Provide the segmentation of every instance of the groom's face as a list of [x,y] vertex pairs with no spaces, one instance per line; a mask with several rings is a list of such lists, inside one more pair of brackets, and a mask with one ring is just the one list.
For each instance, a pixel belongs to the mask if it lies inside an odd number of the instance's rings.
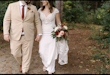
[[31,3],[31,0],[24,0],[27,5]]

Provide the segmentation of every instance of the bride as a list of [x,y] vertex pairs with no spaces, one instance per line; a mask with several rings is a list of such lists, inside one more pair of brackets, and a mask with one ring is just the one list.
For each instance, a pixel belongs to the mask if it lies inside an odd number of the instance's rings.
[[53,1],[51,0],[44,0],[40,1],[42,2],[42,7],[38,10],[42,24],[42,28],[43,32],[41,40],[39,42],[39,50],[40,56],[42,60],[43,66],[44,64],[43,69],[43,71],[48,71],[48,74],[51,74],[55,72],[55,61],[57,58],[58,52],[57,54],[56,43],[56,39],[53,39],[52,35],[51,37],[51,32],[52,32],[54,27],[56,27],[55,20],[57,23],[57,25],[61,24],[59,13],[58,9],[53,7]]

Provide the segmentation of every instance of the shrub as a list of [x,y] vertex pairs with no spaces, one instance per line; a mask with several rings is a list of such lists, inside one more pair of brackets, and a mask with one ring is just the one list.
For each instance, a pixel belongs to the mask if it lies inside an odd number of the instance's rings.
[[99,8],[94,12],[96,13],[91,13],[93,23],[95,24],[102,25],[102,21],[104,17],[106,14],[106,10],[103,8]]
[[7,8],[10,2],[11,3],[15,1],[0,1],[0,31],[3,30],[3,19]]
[[[94,16],[98,17],[93,19],[97,21],[96,22],[104,26],[103,27],[102,29],[101,27],[101,31],[99,28],[98,33],[99,34],[95,35],[95,39],[96,39],[98,44],[99,42],[102,46],[102,48],[108,48],[110,44],[110,4],[109,6],[110,2],[110,1],[106,1],[106,2],[102,4],[101,8],[98,8],[95,15]],[[102,35],[100,35],[101,32]],[[107,34],[104,34],[105,33]]]
[[105,11],[103,18],[102,17],[102,22],[101,22],[103,26],[103,32],[109,32],[104,36],[103,40],[106,40],[106,43],[109,44],[110,44],[110,9],[109,11],[110,7],[110,4],[109,6],[110,2],[110,1],[108,1],[104,3],[101,8],[104,9],[104,13]]
[[63,14],[63,20],[65,21],[72,22],[72,21],[80,23],[81,22],[87,23],[88,21],[88,12],[83,9],[85,8],[81,5],[80,1],[64,1],[64,6],[63,11],[64,9]]

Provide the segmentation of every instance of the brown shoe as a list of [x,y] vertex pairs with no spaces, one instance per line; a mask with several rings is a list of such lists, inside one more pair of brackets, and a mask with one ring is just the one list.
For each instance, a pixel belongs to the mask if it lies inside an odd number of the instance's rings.
[[22,74],[22,65],[20,65],[20,71]]
[[21,73],[26,75],[28,73]]

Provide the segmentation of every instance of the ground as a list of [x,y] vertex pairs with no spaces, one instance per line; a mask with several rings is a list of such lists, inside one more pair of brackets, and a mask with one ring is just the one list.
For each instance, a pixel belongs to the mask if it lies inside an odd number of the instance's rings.
[[[90,63],[91,57],[91,52],[89,52],[89,48],[87,47],[90,47],[91,45],[91,47],[95,45],[94,41],[87,38],[91,32],[89,29],[84,29],[74,28],[73,30],[69,30],[69,39],[68,46],[69,44],[68,60],[68,64],[62,66],[58,64],[58,61],[56,61],[55,74],[96,74],[98,73],[94,68],[95,65],[93,61],[91,62]],[[19,66],[17,62],[11,54],[10,51],[11,51],[10,49],[10,45],[9,43],[4,41],[3,39],[3,35],[4,34],[0,33],[0,74],[20,74],[19,70]],[[28,74],[47,74],[47,72],[43,72],[42,68],[43,66],[43,65],[38,52],[39,48],[38,47],[38,42],[34,42],[32,57],[30,68]]]

